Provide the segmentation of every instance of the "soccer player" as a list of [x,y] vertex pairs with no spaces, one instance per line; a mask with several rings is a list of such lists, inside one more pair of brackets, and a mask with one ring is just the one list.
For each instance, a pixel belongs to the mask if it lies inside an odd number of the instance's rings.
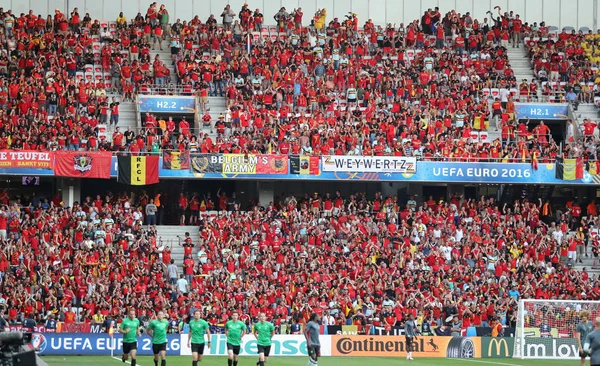
[[166,356],[167,336],[167,332],[169,325],[168,319],[164,319],[164,313],[162,310],[157,313],[157,318],[150,323],[148,327],[148,334],[152,339],[152,345],[154,357],[154,362],[155,366],[158,366],[159,355],[161,360],[161,366],[166,366]]
[[595,322],[595,330],[588,334],[585,340],[584,344],[583,349],[586,353],[590,354],[590,362],[591,366],[600,366],[600,317],[596,317]]
[[409,314],[408,319],[405,324],[405,338],[406,340],[407,360],[413,360],[412,354],[413,346],[415,340],[417,335],[417,326],[413,314]]
[[122,322],[119,329],[119,333],[123,333],[123,350],[122,361],[125,362],[128,360],[129,356],[131,356],[131,365],[136,366],[137,338],[137,337],[141,337],[140,328],[140,322],[136,317],[136,313],[135,309],[131,308],[128,313],[128,317],[125,318]]
[[309,357],[308,366],[317,366],[318,362],[318,358],[320,355],[320,344],[319,337],[320,329],[319,320],[319,315],[315,313],[312,313],[309,319],[309,321],[306,325],[304,331],[304,335],[306,339],[307,343],[307,349]]
[[188,347],[192,349],[192,355],[193,359],[192,364],[194,366],[198,366],[198,361],[202,361],[202,356],[204,351],[205,343],[204,335],[207,334],[208,338],[208,346],[210,349],[211,343],[211,335],[209,325],[205,320],[201,319],[200,315],[200,310],[195,310],[193,314],[194,318],[189,323],[188,343]]
[[238,362],[238,358],[240,353],[242,338],[246,333],[246,324],[239,320],[239,314],[236,312],[232,314],[232,319],[227,322],[225,326],[225,331],[227,344],[228,356],[228,366],[237,366]]
[[266,321],[266,317],[265,313],[259,313],[259,322],[254,325],[254,331],[253,333],[257,340],[257,348],[259,356],[259,360],[257,363],[258,366],[264,366],[266,361],[267,363],[270,352],[272,342],[272,338],[275,332],[275,328],[273,324]]
[[588,311],[584,310],[580,312],[580,323],[576,327],[575,336],[577,340],[579,348],[580,364],[581,366],[585,366],[585,360],[588,355],[583,349],[583,345],[588,334],[590,334],[593,330],[593,325],[591,321],[588,320],[590,315]]

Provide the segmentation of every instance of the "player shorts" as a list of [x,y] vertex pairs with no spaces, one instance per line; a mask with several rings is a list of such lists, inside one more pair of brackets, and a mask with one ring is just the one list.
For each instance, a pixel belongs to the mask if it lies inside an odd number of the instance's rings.
[[407,351],[410,347],[411,350],[413,348],[411,348],[414,341],[414,337],[405,336],[406,346]]
[[137,341],[135,342],[123,342],[123,354],[129,354],[131,351],[136,350],[137,350]]
[[167,343],[163,343],[159,344],[153,344],[152,346],[153,354],[156,355],[160,353],[162,351],[166,351],[166,349]]
[[193,353],[197,353],[201,355],[203,355],[204,350],[205,346],[205,343],[191,343],[191,352]]
[[583,351],[579,351],[579,357],[581,358],[585,358],[590,356],[587,352]]
[[241,346],[237,345],[238,346],[227,343],[227,350],[230,351],[230,350],[232,351],[234,355],[239,355],[240,353]]
[[271,347],[272,346],[267,346],[257,345],[257,353],[259,354],[263,353],[265,357],[268,357],[270,353]]
[[309,346],[307,347],[308,355],[313,359],[317,357],[320,357],[320,346]]

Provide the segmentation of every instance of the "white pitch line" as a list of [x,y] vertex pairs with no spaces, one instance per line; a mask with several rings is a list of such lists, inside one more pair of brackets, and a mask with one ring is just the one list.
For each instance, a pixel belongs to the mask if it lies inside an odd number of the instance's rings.
[[510,366],[521,366],[517,364],[502,363],[500,362],[484,361],[469,359],[462,359],[462,361],[474,362],[479,363],[495,365]]
[[[112,358],[121,362],[122,362],[122,359],[114,356],[112,356]],[[132,363],[129,361],[125,361],[125,363],[130,364]],[[142,366],[138,363],[135,364],[140,366]]]

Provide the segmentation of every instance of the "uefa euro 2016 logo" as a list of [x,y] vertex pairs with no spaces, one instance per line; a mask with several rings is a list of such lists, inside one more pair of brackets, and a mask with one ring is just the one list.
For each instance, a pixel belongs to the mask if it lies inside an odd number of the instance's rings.
[[43,334],[39,333],[34,333],[32,336],[32,345],[34,349],[39,350],[39,353],[43,353],[45,350],[47,346],[47,340],[45,336]]

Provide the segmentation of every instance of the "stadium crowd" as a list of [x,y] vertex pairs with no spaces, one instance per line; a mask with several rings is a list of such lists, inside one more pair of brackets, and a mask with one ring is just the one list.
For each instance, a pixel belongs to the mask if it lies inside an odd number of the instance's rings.
[[416,202],[413,197],[399,204],[397,197],[377,195],[368,199],[362,192],[344,197],[338,192],[284,198],[268,205],[227,205],[236,199],[221,193],[216,198],[191,196],[189,218],[199,226],[200,242],[194,244],[187,234],[181,243],[185,257],[182,264],[171,260],[172,248],[157,237],[154,225],[144,225],[146,214],[155,212],[154,199],[143,193],[88,197],[71,208],[64,207],[59,193],[52,198],[10,197],[5,190],[0,195],[3,210],[0,216],[0,306],[11,325],[27,317],[42,323],[45,318],[71,324],[76,322],[104,324],[105,320],[124,316],[129,306],[137,309],[145,320],[159,309],[167,309],[173,332],[196,309],[201,309],[211,325],[220,326],[235,310],[243,314],[242,320],[252,323],[262,311],[278,325],[305,322],[311,312],[322,314],[326,325],[347,324],[387,327],[400,324],[410,312],[422,323],[439,326],[447,316],[455,315],[463,328],[489,325],[493,319],[514,327],[516,301],[523,298],[548,299],[600,299],[600,283],[596,277],[572,267],[582,256],[598,256],[598,237],[592,233],[598,228],[597,205],[592,201],[584,209],[573,201],[564,212],[554,212],[550,202],[529,202],[525,199],[501,206],[493,199],[473,200],[458,196]]
[[[547,27],[525,24],[514,14],[506,13],[480,20],[450,10],[443,17],[437,8],[426,12],[421,19],[408,24],[378,26],[368,20],[360,27],[357,14],[327,22],[323,13],[308,23],[300,8],[288,13],[284,7],[276,16],[278,36],[265,38],[264,15],[245,6],[236,16],[224,15],[222,25],[212,16],[204,22],[196,16],[189,21],[171,20],[167,8],[153,3],[146,12],[128,21],[121,13],[115,22],[101,22],[75,8],[69,15],[57,10],[53,16],[19,15],[0,9],[0,27],[6,35],[0,45],[0,107],[0,148],[23,149],[71,149],[153,151],[157,148],[212,152],[251,152],[293,154],[403,155],[468,160],[479,159],[513,161],[554,158],[558,148],[546,126],[520,126],[514,119],[514,101],[537,98],[537,81],[517,82],[507,56],[506,48],[519,46],[522,38],[547,35]],[[118,125],[119,100],[132,100],[135,93],[166,90],[163,84],[169,84],[170,65],[163,65],[158,56],[151,60],[152,48],[170,46],[179,93],[198,95],[205,109],[208,95],[221,95],[227,97],[227,111],[215,122],[207,112],[201,119],[202,130],[186,127],[178,121],[172,125],[155,115],[144,118],[145,128],[131,131],[128,139],[123,131],[113,130],[112,140],[99,133],[99,125]],[[560,80],[584,80],[572,70],[579,70],[589,78],[594,74],[591,61],[570,59],[561,63]],[[529,48],[537,71],[537,60],[553,50],[539,51],[541,41]],[[476,133],[500,130],[499,140],[489,141]],[[581,36],[560,34],[563,43],[581,44]],[[574,66],[585,63],[585,68],[565,68],[567,62]],[[108,93],[119,92],[121,98],[107,98]],[[247,36],[253,38],[248,53]],[[575,47],[564,49],[570,56]],[[490,122],[489,103],[493,110]]]

